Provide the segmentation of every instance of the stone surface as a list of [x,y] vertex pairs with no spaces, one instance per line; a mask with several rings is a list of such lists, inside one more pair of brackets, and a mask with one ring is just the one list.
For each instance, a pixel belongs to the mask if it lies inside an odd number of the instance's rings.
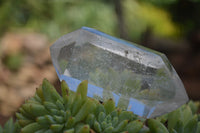
[[188,97],[181,81],[173,67],[164,54],[143,47],[126,41],[115,38],[91,28],[84,27],[66,35],[57,40],[50,48],[52,60],[60,80],[65,80],[68,84],[71,90],[75,91],[79,83],[83,80],[88,80],[89,82],[87,96],[103,101],[112,97],[115,101],[117,106],[123,109],[129,110],[138,115],[149,118],[161,115],[171,111],[177,108],[188,101]]

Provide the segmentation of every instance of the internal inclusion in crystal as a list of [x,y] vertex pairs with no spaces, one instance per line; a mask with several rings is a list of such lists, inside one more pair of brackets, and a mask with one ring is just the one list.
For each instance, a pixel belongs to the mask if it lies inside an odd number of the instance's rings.
[[112,97],[115,101],[117,106],[123,109],[133,111],[135,114],[146,117],[154,117],[173,110],[187,101],[188,98],[184,88],[178,76],[166,57],[162,54],[133,44],[133,45],[121,40],[117,39],[95,30],[88,28],[83,28],[60,38],[51,48],[51,53],[52,59],[60,80],[64,80],[68,83],[70,87],[74,92],[81,80],[89,80],[88,92],[88,96],[104,101]]

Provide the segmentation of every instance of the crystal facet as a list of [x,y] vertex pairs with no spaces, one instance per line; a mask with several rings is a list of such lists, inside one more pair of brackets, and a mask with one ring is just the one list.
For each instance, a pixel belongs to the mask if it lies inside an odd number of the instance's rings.
[[52,60],[60,80],[65,80],[68,84],[71,90],[75,91],[79,83],[83,80],[88,80],[89,82],[87,96],[103,101],[112,98],[115,100],[117,106],[123,109],[129,110],[138,115],[148,118],[158,116],[171,111],[177,108],[189,100],[184,87],[173,67],[164,54],[149,49],[120,39],[115,38],[106,34],[91,28],[84,27],[80,29],[63,36],[54,43],[50,48]]

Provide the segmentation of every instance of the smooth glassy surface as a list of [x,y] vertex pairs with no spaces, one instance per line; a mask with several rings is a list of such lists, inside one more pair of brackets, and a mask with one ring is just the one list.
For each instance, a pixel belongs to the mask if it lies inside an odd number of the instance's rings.
[[146,117],[155,117],[171,111],[188,101],[188,98],[183,85],[177,74],[164,54],[149,49],[144,47],[115,38],[106,34],[90,28],[84,27],[66,35],[57,40],[50,48],[52,60],[60,80],[65,80],[68,84],[71,90],[75,91],[79,83],[83,80],[89,80],[88,91],[88,96],[103,101],[112,98],[115,100],[117,106],[123,109],[133,111],[135,114]]

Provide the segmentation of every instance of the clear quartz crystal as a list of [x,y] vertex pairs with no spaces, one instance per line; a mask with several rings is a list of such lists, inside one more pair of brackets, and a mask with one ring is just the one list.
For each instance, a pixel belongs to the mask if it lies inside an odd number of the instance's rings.
[[87,96],[103,101],[111,98],[115,100],[116,106],[125,110],[129,110],[138,115],[149,118],[155,117],[172,111],[188,101],[188,97],[181,81],[173,67],[164,54],[158,52],[111,36],[91,28],[85,27],[63,36],[54,43],[50,48],[52,60],[60,80],[64,80],[68,83],[69,87],[72,91],[76,91],[78,84],[83,80],[88,80],[89,82]]

